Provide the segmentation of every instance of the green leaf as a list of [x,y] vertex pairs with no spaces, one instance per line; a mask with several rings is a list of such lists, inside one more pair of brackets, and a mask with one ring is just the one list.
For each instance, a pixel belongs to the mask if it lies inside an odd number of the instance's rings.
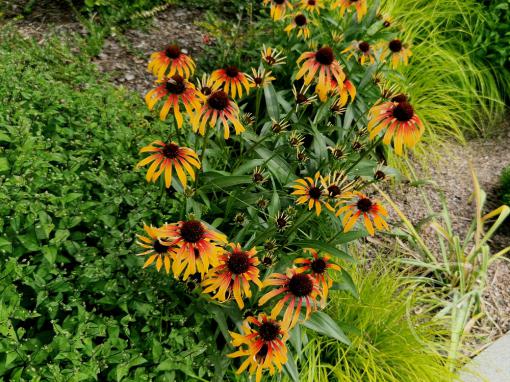
[[347,291],[352,294],[355,298],[359,298],[359,294],[358,293],[355,285],[350,275],[345,269],[341,269],[341,280],[338,284],[337,286],[339,290],[343,290]]
[[18,239],[25,248],[30,251],[36,251],[40,250],[39,243],[36,237],[35,232],[34,232],[29,234],[19,235],[17,237]]
[[305,320],[302,325],[310,329],[315,331],[320,334],[330,337],[350,346],[351,342],[350,341],[343,331],[333,319],[327,314],[321,311],[312,314],[309,320]]
[[47,260],[50,265],[52,265],[55,263],[57,256],[57,248],[53,246],[45,246],[41,248],[41,250],[45,259]]
[[12,249],[12,244],[8,239],[0,237],[0,251],[5,251],[9,253]]
[[0,172],[4,172],[8,171],[10,167],[7,158],[3,157],[0,157]]
[[270,117],[271,118],[277,121],[278,121],[280,117],[279,114],[279,106],[277,96],[274,87],[270,84],[264,88],[264,94],[266,105],[267,111]]
[[220,173],[214,172],[209,172],[204,174],[203,180],[204,184],[199,188],[202,190],[206,190],[212,188],[217,188],[222,189],[231,187],[236,186],[242,184],[248,184],[252,183],[251,176],[245,175],[241,175],[233,176],[229,174],[224,175]]
[[5,142],[11,142],[11,138],[5,133],[0,132],[0,141]]
[[292,352],[288,352],[287,362],[284,365],[284,370],[288,376],[292,379],[293,382],[298,382],[300,381],[299,376],[297,365],[294,359]]
[[55,234],[55,237],[51,240],[50,241],[51,243],[56,244],[60,243],[66,240],[70,235],[70,231],[66,229],[58,229]]
[[354,259],[344,251],[340,250],[334,246],[324,242],[325,241],[313,240],[306,240],[302,241],[298,241],[291,243],[301,248],[312,248],[316,250],[320,250],[324,252],[328,253],[334,256],[347,261],[354,262]]

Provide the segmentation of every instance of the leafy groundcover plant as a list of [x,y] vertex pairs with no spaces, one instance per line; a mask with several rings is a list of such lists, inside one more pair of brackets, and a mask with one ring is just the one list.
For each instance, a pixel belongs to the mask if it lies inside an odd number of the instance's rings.
[[[155,76],[155,87],[145,95],[147,106],[171,125],[165,135],[148,132],[142,139],[138,168],[143,168],[147,182],[156,184],[146,189],[148,194],[164,192],[172,196],[168,204],[151,206],[160,213],[139,223],[145,230],[137,235],[144,268],[152,268],[184,283],[194,282],[194,310],[214,312],[218,328],[214,335],[218,345],[215,378],[220,379],[235,366],[238,374],[254,375],[255,380],[284,371],[294,380],[299,379],[298,368],[308,361],[298,359],[302,337],[302,326],[348,344],[349,340],[335,320],[321,310],[327,303],[330,288],[355,289],[350,276],[340,267],[353,260],[346,251],[346,243],[389,228],[385,220],[387,212],[383,205],[369,194],[370,184],[384,179],[386,175],[378,161],[377,148],[393,146],[397,156],[416,145],[423,133],[424,127],[407,95],[400,93],[384,78],[396,68],[408,64],[412,48],[384,25],[384,18],[364,1],[267,1],[271,22],[282,46],[263,46],[241,65],[229,62],[209,73],[198,75],[196,64],[175,41],[152,55],[147,69]],[[332,277],[336,272],[339,282],[334,285]]]
[[172,209],[173,197],[164,190],[156,194],[140,186],[140,177],[132,171],[138,160],[138,142],[148,131],[163,132],[165,127],[149,114],[139,98],[102,81],[87,56],[75,52],[83,46],[71,39],[69,46],[53,40],[40,44],[3,31],[0,38],[0,379],[6,381],[78,381],[211,380],[215,363],[221,363],[214,337],[218,327],[210,311],[201,309],[190,293],[190,283],[172,282],[156,273],[140,273],[140,265],[132,253],[132,236],[124,234],[138,228],[140,220],[157,219],[160,210]]

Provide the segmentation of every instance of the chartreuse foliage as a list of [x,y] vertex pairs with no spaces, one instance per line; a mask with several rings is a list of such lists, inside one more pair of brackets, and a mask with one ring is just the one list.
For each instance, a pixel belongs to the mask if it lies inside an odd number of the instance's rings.
[[432,315],[419,307],[422,301],[429,293],[416,282],[409,280],[404,273],[398,270],[396,264],[388,263],[386,256],[374,259],[369,268],[361,266],[351,272],[359,297],[342,291],[332,292],[327,312],[339,322],[349,323],[351,329],[349,337],[352,342],[349,346],[333,339],[310,334],[308,344],[304,347],[303,356],[306,360],[300,373],[300,381],[334,381],[349,382],[353,381],[370,382],[382,381],[389,382],[445,382],[454,380],[444,360],[438,353],[446,349],[445,332],[443,327],[432,321]]
[[175,202],[167,192],[141,184],[139,174],[132,171],[137,159],[139,135],[160,131],[161,126],[149,115],[138,97],[115,88],[99,79],[93,67],[63,44],[53,41],[42,45],[3,33],[0,39],[0,378],[6,381],[37,380],[41,381],[200,380],[211,380],[215,365],[222,362],[215,341],[219,329],[212,317],[214,312],[201,306],[201,301],[193,297],[186,286],[152,272],[140,273],[141,260],[133,256],[131,231],[138,229],[141,220],[163,222],[162,213],[172,209]]

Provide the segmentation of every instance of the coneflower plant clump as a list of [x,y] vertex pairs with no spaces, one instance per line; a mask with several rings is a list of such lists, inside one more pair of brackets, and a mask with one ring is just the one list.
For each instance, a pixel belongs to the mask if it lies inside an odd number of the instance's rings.
[[[253,59],[220,63],[212,73],[203,73],[179,42],[172,41],[151,56],[148,69],[155,77],[155,84],[145,98],[148,108],[168,123],[168,131],[160,137],[148,131],[140,143],[140,187],[144,187],[141,172],[149,184],[146,193],[162,193],[160,209],[167,220],[139,222],[145,233],[138,232],[139,256],[143,258],[143,268],[152,269],[174,280],[169,286],[193,282],[192,294],[218,324],[216,350],[230,360],[226,369],[251,374],[257,382],[265,375],[291,371],[300,362],[292,336],[300,336],[298,328],[304,324],[323,334],[348,341],[334,320],[322,312],[333,290],[355,288],[341,265],[352,260],[344,244],[368,236],[381,235],[390,230],[387,208],[374,194],[370,184],[385,181],[388,173],[382,153],[389,149],[402,156],[417,144],[425,128],[410,98],[386,80],[400,66],[410,64],[411,48],[370,3],[366,1],[284,0],[264,0],[270,22],[275,31],[275,45],[262,45]],[[344,280],[342,286],[332,280]]]

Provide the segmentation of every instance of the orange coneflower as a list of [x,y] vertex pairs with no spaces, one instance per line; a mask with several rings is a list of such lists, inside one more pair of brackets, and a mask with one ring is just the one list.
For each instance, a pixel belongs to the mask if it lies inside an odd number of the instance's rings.
[[367,61],[371,64],[375,64],[375,59],[373,50],[371,46],[368,42],[364,41],[353,41],[352,44],[342,51],[342,53],[351,52],[348,57],[356,56],[361,65],[364,65]]
[[367,128],[370,133],[369,139],[373,140],[383,129],[387,128],[383,140],[383,144],[389,144],[393,138],[396,155],[402,155],[404,145],[410,148],[414,147],[421,137],[424,131],[424,126],[419,117],[415,114],[413,106],[405,99],[401,102],[384,102],[380,104],[376,104],[370,111],[369,121]]
[[377,229],[382,230],[387,229],[388,225],[384,219],[388,214],[385,208],[378,202],[369,198],[360,192],[354,192],[355,198],[351,203],[342,206],[336,213],[336,217],[345,212],[342,222],[344,228],[344,232],[350,231],[361,215],[364,219],[364,224],[369,234],[373,236],[376,233],[372,221]]
[[224,138],[228,139],[230,135],[230,130],[229,123],[231,123],[234,127],[236,134],[239,134],[245,131],[245,129],[239,120],[239,109],[236,103],[230,99],[226,93],[220,89],[211,93],[206,100],[206,101],[199,111],[193,116],[192,121],[193,131],[198,132],[202,135],[205,135],[207,122],[211,128],[215,128],[217,122],[219,121],[223,124],[224,130]]
[[412,54],[411,50],[401,40],[397,39],[393,39],[388,43],[384,45],[383,50],[381,56],[381,60],[389,56],[391,57],[391,61],[390,65],[392,69],[398,68],[399,64],[408,65],[409,59]]
[[295,259],[294,263],[302,266],[298,268],[298,272],[310,272],[312,275],[322,288],[321,292],[322,296],[322,302],[325,303],[327,299],[329,289],[333,285],[333,280],[328,273],[328,270],[340,271],[342,267],[330,261],[331,257],[327,254],[321,257],[318,254],[314,249],[308,248],[307,251],[311,253],[313,258],[301,258]]
[[285,64],[286,60],[286,56],[279,50],[271,47],[266,47],[264,44],[261,53],[262,60],[268,65],[271,66],[276,66]]
[[249,82],[246,74],[242,72],[235,66],[231,65],[226,67],[222,69],[215,70],[211,75],[211,79],[215,84],[219,84],[224,86],[223,90],[228,94],[230,93],[231,97],[236,99],[236,93],[240,97],[242,97],[243,91],[244,86],[246,93],[249,93],[251,86]]
[[220,265],[210,271],[203,283],[204,289],[203,293],[208,293],[216,291],[216,294],[212,297],[223,302],[233,295],[240,309],[244,309],[243,295],[249,298],[251,297],[250,282],[252,282],[262,289],[262,284],[259,278],[259,271],[257,267],[259,261],[257,257],[255,248],[248,251],[244,251],[239,244],[229,243],[230,250],[224,250],[223,254],[219,256],[219,261]]
[[146,250],[143,252],[136,255],[139,256],[149,256],[142,267],[146,268],[155,262],[155,266],[158,272],[164,264],[167,275],[170,272],[171,262],[175,257],[176,252],[174,247],[170,246],[166,243],[160,241],[158,237],[158,228],[144,224],[144,230],[149,236],[149,237],[137,235],[138,240],[135,242],[140,246]]
[[284,30],[290,35],[293,30],[297,30],[297,37],[302,37],[307,40],[310,36],[310,32],[309,25],[310,23],[305,15],[300,13],[293,17],[291,22]]
[[215,267],[219,265],[218,256],[221,246],[227,242],[226,236],[213,230],[200,221],[196,220],[190,220],[188,221],[180,221],[177,223],[164,225],[158,231],[159,236],[169,242],[169,246],[177,247],[174,265],[172,268],[176,278],[178,278],[184,270],[183,280],[186,280],[189,276],[199,272],[203,278],[211,266]]
[[316,298],[320,293],[317,281],[311,275],[300,273],[295,269],[289,269],[286,274],[273,273],[268,279],[263,282],[264,286],[277,286],[278,288],[272,290],[260,298],[259,305],[263,305],[271,299],[279,295],[283,295],[277,304],[273,308],[271,313],[273,317],[277,317],[287,302],[289,303],[283,317],[283,323],[285,327],[292,328],[297,324],[303,303],[306,305],[306,318],[308,318],[313,310],[317,310],[317,303]]
[[333,51],[330,47],[326,46],[319,49],[315,52],[304,52],[299,58],[297,62],[298,64],[304,60],[304,61],[299,71],[296,76],[296,80],[304,77],[304,84],[309,85],[318,73],[318,82],[316,87],[316,91],[321,101],[325,101],[327,98],[327,94],[331,89],[332,80],[334,79],[337,83],[343,83],[345,75],[339,63],[335,58]]
[[342,107],[346,105],[350,96],[350,102],[353,102],[356,96],[356,89],[352,82],[346,77],[341,85],[338,85],[335,80],[332,85],[332,88],[335,90],[339,97],[338,102],[338,107]]
[[317,216],[319,216],[321,212],[323,203],[330,211],[334,210],[329,204],[326,199],[327,193],[323,179],[318,171],[313,178],[307,177],[303,179],[297,179],[292,187],[296,190],[290,194],[299,196],[296,202],[298,205],[308,203],[308,209],[310,210],[315,207]]
[[311,13],[317,12],[315,13],[319,14],[321,9],[324,8],[324,4],[323,4],[322,0],[302,0],[300,4],[300,7],[305,10]]
[[151,56],[148,66],[148,71],[156,75],[160,79],[166,76],[170,77],[177,73],[181,76],[188,78],[194,73],[195,67],[194,61],[187,55],[183,53],[178,45],[169,45],[165,50],[153,53]]
[[263,0],[263,4],[266,5],[270,3],[270,15],[273,20],[277,21],[281,19],[285,16],[288,8],[289,10],[293,9],[293,7],[292,3],[288,0]]
[[331,6],[334,8],[340,7],[340,14],[343,18],[345,11],[354,7],[356,10],[358,23],[367,13],[367,4],[366,0],[338,0]]
[[167,98],[162,107],[160,113],[160,119],[165,120],[171,108],[176,119],[178,128],[182,128],[183,120],[179,105],[182,103],[189,116],[192,116],[197,109],[200,108],[201,103],[204,96],[197,91],[191,83],[178,74],[176,74],[171,77],[164,78],[157,81],[160,85],[146,94],[145,99],[150,111],[152,110],[158,101],[167,96]]
[[270,84],[273,80],[277,79],[276,78],[272,76],[272,72],[267,70],[262,67],[257,68],[259,69],[251,68],[253,76],[247,75],[245,75],[249,78],[250,86],[257,88],[263,88]]
[[152,162],[146,174],[146,180],[149,182],[155,182],[164,172],[165,185],[167,189],[171,186],[172,176],[172,172],[174,168],[183,187],[187,185],[186,176],[186,171],[194,181],[195,177],[195,171],[193,167],[199,169],[201,166],[197,155],[192,149],[185,147],[180,147],[177,143],[173,142],[164,143],[163,141],[154,141],[149,145],[144,147],[140,150],[141,154],[145,152],[154,153],[137,163],[137,167],[142,167]]
[[277,321],[273,316],[269,317],[264,313],[260,313],[257,318],[253,316],[248,317],[243,324],[243,334],[229,332],[232,337],[232,345],[241,349],[228,355],[229,358],[247,357],[236,372],[238,375],[249,367],[249,373],[256,375],[255,382],[261,381],[264,370],[269,369],[270,375],[274,375],[276,369],[281,372],[282,367],[287,361],[287,349],[284,342],[288,339],[287,329],[283,327],[281,322]]

